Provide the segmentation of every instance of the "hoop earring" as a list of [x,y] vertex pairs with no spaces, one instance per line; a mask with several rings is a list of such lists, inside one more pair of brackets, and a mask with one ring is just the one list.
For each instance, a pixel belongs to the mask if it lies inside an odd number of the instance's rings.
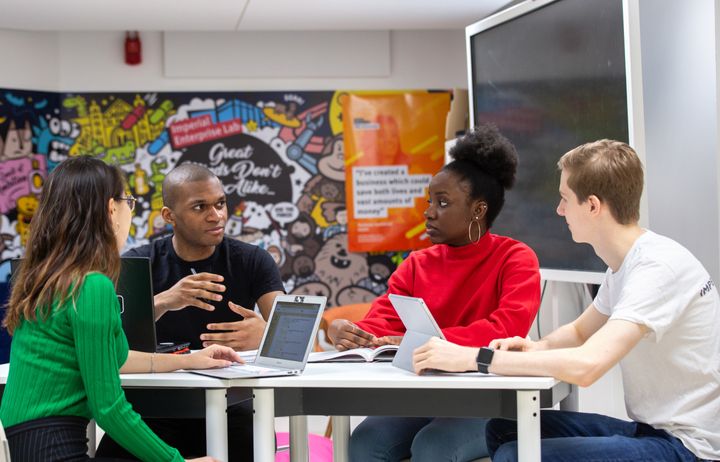
[[[474,217],[469,224],[468,229],[468,235],[469,241],[475,244],[477,244],[482,236],[482,227],[479,220],[479,217]],[[478,237],[474,240],[472,237],[472,227],[473,223],[477,225],[478,233]]]

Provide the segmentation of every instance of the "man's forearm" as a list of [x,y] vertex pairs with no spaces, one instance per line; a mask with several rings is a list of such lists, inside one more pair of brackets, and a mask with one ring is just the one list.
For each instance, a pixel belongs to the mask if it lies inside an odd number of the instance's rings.
[[582,345],[585,339],[581,338],[580,334],[572,323],[562,326],[544,337],[537,342],[537,349],[542,350],[548,350],[564,348],[572,348]]
[[165,298],[163,297],[164,291],[154,296],[154,317],[156,321],[162,317],[169,309],[168,305]]
[[569,383],[584,386],[588,386],[596,381],[603,373],[602,364],[597,361],[590,355],[586,355],[578,348],[563,348],[550,350],[526,352],[497,351],[489,368],[490,372],[503,375],[514,376],[550,376]]

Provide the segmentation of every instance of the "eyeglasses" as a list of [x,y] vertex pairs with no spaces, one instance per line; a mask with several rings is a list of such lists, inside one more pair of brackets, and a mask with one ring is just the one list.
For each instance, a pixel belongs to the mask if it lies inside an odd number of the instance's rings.
[[116,200],[122,200],[126,201],[130,209],[130,211],[133,211],[135,207],[137,200],[136,198],[131,195],[127,195],[129,196],[121,196]]

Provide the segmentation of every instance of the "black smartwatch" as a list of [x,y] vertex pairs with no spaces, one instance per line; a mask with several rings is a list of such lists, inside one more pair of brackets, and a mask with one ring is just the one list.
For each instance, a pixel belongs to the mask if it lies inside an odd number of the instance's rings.
[[488,368],[492,361],[494,353],[494,349],[487,347],[481,347],[478,354],[476,359],[477,365],[479,371],[486,374],[489,373]]

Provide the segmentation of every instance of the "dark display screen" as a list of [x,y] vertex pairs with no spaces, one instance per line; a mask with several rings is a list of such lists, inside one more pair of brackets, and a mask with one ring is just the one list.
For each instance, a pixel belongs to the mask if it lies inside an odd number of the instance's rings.
[[520,160],[516,185],[506,196],[506,205],[493,226],[493,233],[507,235],[524,242],[534,249],[539,258],[541,268],[603,272],[607,268],[588,244],[574,244],[564,219],[557,215],[559,175],[556,164],[560,157],[575,146],[602,138],[609,138],[628,142],[628,118],[622,4],[621,0],[560,0],[470,36],[472,103],[475,124],[492,122],[516,145]]

